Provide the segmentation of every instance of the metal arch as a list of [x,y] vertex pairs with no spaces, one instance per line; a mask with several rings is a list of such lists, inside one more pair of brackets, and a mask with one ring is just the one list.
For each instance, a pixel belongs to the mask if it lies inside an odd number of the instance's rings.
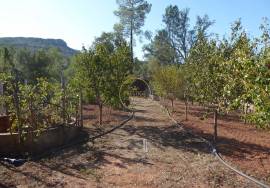
[[[138,77],[132,78],[130,79],[134,81],[132,83],[137,80],[141,81],[148,87],[149,93],[150,98],[152,96],[152,94],[153,96],[152,91],[149,85],[144,79]],[[130,111],[134,111],[134,109],[130,109],[129,107],[125,105],[122,99],[121,94],[122,88],[125,82],[125,80],[120,86],[119,91],[119,95],[118,93],[120,101],[124,108],[125,108]]]

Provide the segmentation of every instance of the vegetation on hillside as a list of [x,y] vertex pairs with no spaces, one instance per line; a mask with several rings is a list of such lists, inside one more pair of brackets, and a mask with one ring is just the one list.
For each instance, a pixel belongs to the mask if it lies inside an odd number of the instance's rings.
[[66,42],[61,39],[47,39],[28,37],[2,37],[4,38],[0,38],[0,46],[3,47],[23,48],[26,48],[31,51],[37,51],[43,49],[56,48],[66,57],[70,57],[79,52],[67,46]]

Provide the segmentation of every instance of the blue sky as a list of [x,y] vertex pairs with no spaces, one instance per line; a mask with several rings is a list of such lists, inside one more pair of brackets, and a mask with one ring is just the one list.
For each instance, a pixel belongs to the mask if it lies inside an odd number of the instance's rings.
[[[0,0],[0,22],[1,26],[0,33],[0,37],[13,37],[17,36],[51,38],[60,38],[65,40],[71,48],[81,49],[82,45],[89,46],[93,42],[94,38],[100,35],[102,31],[111,31],[114,25],[118,20],[112,12],[117,9],[116,0]],[[180,9],[185,8],[190,8],[190,13],[191,25],[194,24],[197,15],[209,14],[210,19],[217,21],[209,30],[222,36],[229,33],[229,29],[232,22],[241,17],[244,27],[251,36],[258,36],[260,33],[258,28],[262,21],[262,17],[266,17],[270,18],[270,0],[149,0],[152,5],[152,11],[147,17],[144,28],[153,32],[163,27],[162,20],[162,16],[166,7],[170,4],[177,5]],[[141,49],[142,45],[137,39],[137,45],[135,49],[135,53],[138,57],[142,57]]]

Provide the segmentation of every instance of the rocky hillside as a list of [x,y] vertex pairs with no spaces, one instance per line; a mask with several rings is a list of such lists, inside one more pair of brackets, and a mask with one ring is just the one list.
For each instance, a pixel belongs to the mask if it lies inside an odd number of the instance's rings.
[[67,44],[64,40],[60,39],[49,39],[35,38],[15,37],[3,37],[5,38],[0,38],[0,47],[3,46],[10,46],[18,48],[28,48],[32,50],[45,49],[49,48],[54,47],[58,48],[64,55],[65,56],[69,57],[77,53],[78,51],[71,48],[67,46]]

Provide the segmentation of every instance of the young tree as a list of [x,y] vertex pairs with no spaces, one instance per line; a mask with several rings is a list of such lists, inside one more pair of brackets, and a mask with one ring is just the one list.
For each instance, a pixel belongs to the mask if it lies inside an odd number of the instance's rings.
[[160,67],[154,72],[152,80],[152,84],[156,93],[160,96],[165,97],[171,101],[172,107],[172,112],[174,109],[174,102],[175,98],[180,96],[183,95],[183,88],[184,84],[183,75],[179,68],[175,65],[171,65],[167,66],[162,66]]
[[151,4],[144,0],[116,0],[117,4],[119,5],[119,9],[113,13],[120,18],[120,23],[122,26],[122,31],[123,29],[125,35],[129,37],[130,43],[131,58],[133,63],[133,53],[134,39],[134,35],[140,35],[142,32],[141,28],[144,24],[145,19],[147,14],[150,12],[151,8]]
[[204,35],[200,34],[196,42],[190,51],[189,57],[188,57],[186,66],[186,78],[188,82],[186,90],[188,96],[192,96],[198,101],[202,103],[213,104],[220,104],[222,95],[220,93],[220,89],[223,89],[223,82],[220,75],[221,67],[219,53],[217,46],[215,41],[208,41]]
[[130,59],[130,52],[129,48],[124,40],[119,40],[111,33],[104,33],[101,37],[97,38],[93,46],[89,50],[83,49],[82,53],[78,55],[77,60],[76,72],[78,80],[83,83],[86,88],[91,88],[91,92],[93,92],[95,99],[99,106],[99,124],[102,125],[102,119],[103,105],[106,104],[113,106],[118,106],[120,103],[118,96],[119,92],[119,87],[129,74],[132,66]]
[[[10,108],[12,108],[11,112],[12,110],[14,112],[17,124],[18,132],[20,136],[20,140],[21,142],[22,128],[21,108],[20,105],[20,83],[22,80],[20,73],[16,65],[15,51],[13,49],[3,48],[1,51],[1,62],[0,66],[1,66],[0,78],[1,82],[5,84],[6,86],[6,90],[8,91],[5,91],[4,95],[6,95],[5,100],[6,103],[10,103],[9,108]],[[10,109],[8,111],[9,114]]]
[[254,110],[255,110],[248,118],[250,121],[256,123],[258,127],[263,128],[270,128],[270,91],[269,93],[270,87],[270,71],[269,67],[270,61],[270,48],[268,47],[262,51],[257,60],[256,64],[253,68],[253,71],[248,74],[247,79],[248,79],[247,84],[247,85],[249,89],[248,96],[252,101],[255,108]]
[[[270,79],[270,38],[270,30],[268,20],[264,17],[263,23],[260,27],[262,34],[257,45],[261,47],[259,52],[257,55],[253,55],[251,61],[247,61],[245,68],[246,69],[245,74],[245,86],[247,93],[241,97],[244,99],[249,99],[254,107],[254,111],[246,117],[248,120],[255,123],[258,127],[263,128],[270,128],[270,95],[269,91]],[[255,45],[252,45],[254,50],[259,48]]]
[[224,50],[228,53],[222,57],[224,58],[223,65],[223,76],[226,81],[223,92],[227,99],[230,105],[227,107],[230,109],[237,109],[246,105],[246,104],[251,102],[250,98],[247,94],[249,91],[248,84],[247,86],[248,75],[254,74],[255,69],[255,61],[254,57],[255,54],[253,46],[251,41],[244,30],[242,26],[241,21],[236,21],[232,26],[232,31],[229,43],[229,46],[223,45],[223,47],[230,49]]

